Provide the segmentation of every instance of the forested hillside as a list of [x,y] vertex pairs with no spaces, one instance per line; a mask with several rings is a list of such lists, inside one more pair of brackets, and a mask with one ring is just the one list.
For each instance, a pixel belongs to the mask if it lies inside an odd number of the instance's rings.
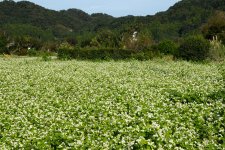
[[88,26],[89,23],[93,20],[91,16],[84,12],[80,10],[75,9],[63,10],[58,12],[53,10],[46,9],[33,3],[26,1],[17,2],[17,3],[13,1],[4,1],[0,3],[0,22],[1,26],[4,30],[9,31],[13,29],[11,28],[19,28],[23,27],[20,25],[26,26],[27,30],[29,30],[29,27],[32,28],[31,26],[35,26],[35,28],[40,28],[38,29],[46,31],[51,32],[52,36],[59,37],[64,37],[70,34],[75,33],[82,31],[84,26]]
[[[66,32],[68,34],[74,33],[77,34],[81,32],[88,31],[96,31],[102,28],[117,29],[124,30],[129,27],[143,29],[143,26],[149,29],[152,33],[156,39],[165,36],[163,34],[173,35],[174,37],[189,33],[190,31],[197,30],[199,26],[206,22],[209,16],[210,16],[217,10],[225,11],[225,1],[221,0],[184,0],[176,4],[168,9],[167,11],[158,13],[156,15],[152,16],[139,17],[135,16],[130,16],[115,18],[106,14],[94,14],[90,15],[86,13],[81,10],[75,9],[71,9],[59,11],[50,10],[42,7],[30,2],[26,1],[16,2],[10,0],[6,0],[0,3],[0,22],[1,28],[9,24],[13,24],[16,29],[18,24],[28,24],[39,28],[43,30],[50,30],[54,36],[66,36]],[[159,32],[155,33],[157,29],[154,28],[158,27]],[[7,27],[4,28],[7,30]],[[167,31],[166,33],[163,31]]]
[[[223,33],[224,29],[223,23],[212,23],[212,18],[217,17],[221,22],[221,16],[223,19],[225,8],[225,0],[183,0],[177,3],[164,12],[160,12],[151,16],[127,16],[116,18],[106,14],[99,13],[93,14],[89,14],[77,9],[72,9],[57,11],[47,9],[27,1],[15,2],[11,0],[5,0],[0,3],[0,30],[2,35],[5,35],[8,43],[18,43],[14,44],[14,48],[23,45],[22,48],[30,46],[36,49],[45,49],[56,50],[59,45],[65,41],[72,46],[76,46],[82,48],[95,48],[124,49],[141,50],[152,49],[152,46],[161,42],[168,40],[172,41],[179,45],[184,38],[191,35],[203,35],[207,40],[219,34],[219,40],[225,41],[225,37]],[[137,42],[131,42],[134,31],[137,32]],[[210,34],[213,36],[208,36]]]

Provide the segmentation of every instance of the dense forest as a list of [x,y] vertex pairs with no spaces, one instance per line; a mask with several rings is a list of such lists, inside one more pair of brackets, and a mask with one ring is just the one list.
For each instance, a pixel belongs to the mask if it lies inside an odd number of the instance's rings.
[[37,55],[44,52],[49,53],[56,52],[60,58],[67,59],[71,58],[100,59],[114,59],[135,58],[143,60],[158,56],[167,55],[171,55],[175,58],[181,58],[189,60],[203,60],[207,58],[218,60],[224,58],[225,30],[225,0],[183,0],[177,3],[164,12],[160,12],[151,16],[128,16],[116,18],[106,14],[98,13],[89,15],[81,10],[76,9],[72,9],[57,11],[47,9],[30,2],[26,1],[15,2],[11,0],[5,0],[0,3],[0,53],[22,55]]

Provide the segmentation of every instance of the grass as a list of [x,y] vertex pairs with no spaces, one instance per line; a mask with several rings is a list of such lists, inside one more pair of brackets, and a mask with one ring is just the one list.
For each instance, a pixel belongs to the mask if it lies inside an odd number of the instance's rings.
[[225,105],[224,97],[216,94],[219,91],[224,88],[223,83],[223,79],[217,64],[213,63],[199,64],[182,61],[175,62],[171,61],[167,62],[161,60],[145,61],[141,62],[133,60],[131,61],[109,61],[102,62],[80,61],[62,61],[52,60],[47,62],[34,58],[14,58],[8,59],[0,58],[0,149],[7,149],[123,149],[220,149],[224,149],[225,145],[225,137],[224,133],[225,123]]

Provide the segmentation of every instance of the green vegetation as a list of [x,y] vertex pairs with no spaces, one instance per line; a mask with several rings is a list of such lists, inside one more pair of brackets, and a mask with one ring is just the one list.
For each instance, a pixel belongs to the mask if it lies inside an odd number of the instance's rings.
[[197,61],[205,60],[207,57],[209,52],[210,46],[210,45],[209,41],[205,40],[202,36],[192,36],[185,39],[184,38],[184,42],[180,45],[178,52],[179,53],[178,56],[186,60],[190,60]]
[[162,60],[146,61],[110,61],[102,62],[80,61],[60,61],[54,60],[47,62],[34,58],[0,58],[0,145],[1,149],[116,149],[216,149],[220,150],[224,149],[225,139],[225,120],[224,73],[224,65],[215,63],[202,64],[192,63],[183,61],[173,62],[175,61],[166,62]]
[[[104,14],[99,13],[90,15],[80,10],[72,9],[59,11],[49,10],[28,1],[15,2],[11,0],[2,0],[0,4],[0,149],[129,149],[167,149],[171,150],[196,149],[223,150],[225,146],[225,21],[225,0],[182,0],[164,12],[160,12],[153,16],[128,16],[117,18]],[[16,56],[26,56],[21,58]],[[195,63],[200,61],[205,63]]]
[[171,54],[169,55],[175,55],[177,52],[178,46],[173,41],[167,40],[163,40],[165,41],[160,42],[157,47],[159,51],[163,54],[167,55]]
[[78,59],[87,60],[85,59],[92,60],[119,60],[132,59],[143,60],[147,60],[151,59],[157,55],[152,52],[153,51],[140,51],[142,52],[132,50],[122,49],[92,49],[84,49],[74,48],[68,49],[64,48],[60,48],[57,53],[58,53],[58,58],[62,60],[74,59]]
[[7,40],[4,34],[0,34],[0,54],[5,52],[5,51],[7,44]]
[[220,61],[224,60],[225,56],[225,47],[220,40],[219,41],[216,35],[213,39],[213,40],[210,41],[210,46],[211,44],[209,52],[209,59],[211,60]]
[[[74,48],[62,51],[70,51],[70,56],[65,56],[71,58],[78,58],[77,54],[83,59],[87,58],[90,59],[115,59],[116,55],[121,54],[120,58],[149,59],[163,55],[169,55],[178,56],[178,49],[188,37],[192,36],[201,35],[212,43],[216,39],[221,45],[218,49],[212,44],[208,53],[208,48],[204,50],[200,50],[198,46],[195,50],[190,50],[189,47],[183,46],[182,52],[192,53],[179,57],[189,60],[199,61],[205,59],[220,60],[224,60],[224,50],[223,46],[225,42],[225,5],[224,0],[183,0],[177,3],[166,11],[158,13],[153,16],[147,16],[143,17],[137,16],[128,16],[117,18],[104,14],[99,13],[90,15],[80,10],[75,9],[71,9],[59,11],[49,10],[30,2],[26,1],[15,2],[11,0],[5,0],[0,3],[0,33],[5,35],[8,44],[2,44],[6,42],[0,38],[1,53],[20,55],[35,55],[34,51],[28,51],[28,49],[36,50],[37,54],[45,52],[62,52],[60,45],[66,42]],[[149,56],[143,58],[144,54]],[[60,60],[62,55],[59,55]]]
[[213,16],[209,18],[208,23],[203,26],[202,29],[204,35],[207,39],[211,39],[212,40],[217,37],[219,41],[220,39],[224,44],[225,42],[225,32],[224,34],[225,28],[225,12],[221,11],[217,11]]

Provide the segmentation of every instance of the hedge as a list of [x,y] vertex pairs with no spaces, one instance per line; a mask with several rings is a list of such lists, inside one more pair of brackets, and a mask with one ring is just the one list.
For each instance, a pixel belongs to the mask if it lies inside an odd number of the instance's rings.
[[144,51],[138,51],[123,49],[79,49],[73,48],[75,49],[69,49],[63,48],[58,50],[58,58],[61,59],[80,59],[99,60],[106,60],[111,59],[115,60],[132,59],[143,60],[147,60],[153,58],[154,52],[150,51],[152,50]]

